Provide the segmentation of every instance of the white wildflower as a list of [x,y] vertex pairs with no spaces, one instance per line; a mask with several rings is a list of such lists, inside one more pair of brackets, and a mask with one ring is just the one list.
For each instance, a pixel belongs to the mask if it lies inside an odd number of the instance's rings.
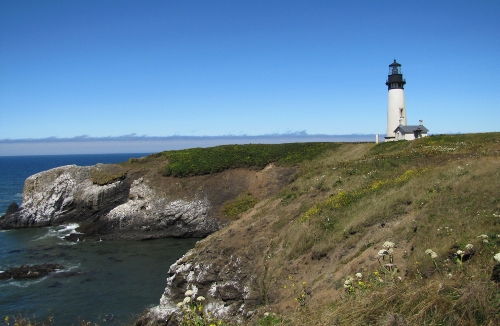
[[189,290],[185,292],[185,296],[188,297],[192,296],[194,293],[192,290]]
[[394,248],[395,244],[393,242],[387,241],[385,243],[384,241],[383,248],[389,249],[390,248]]
[[450,278],[451,279],[453,275],[450,273],[448,274],[448,278]]
[[200,302],[205,301],[205,297],[201,296],[199,296],[196,300]]
[[269,316],[269,312],[265,312],[264,315],[264,317],[268,317]]
[[356,273],[355,275],[358,279],[362,279],[363,277],[362,273],[358,273],[360,272]]
[[498,253],[495,255],[494,254],[494,259],[498,262],[500,263],[500,252]]
[[473,245],[469,243],[470,244],[468,244],[464,247],[468,250],[472,250],[474,246]]
[[432,249],[428,249],[424,252],[427,254],[433,259],[437,258],[438,257],[437,253],[435,253]]
[[181,307],[185,304],[183,302],[179,302],[178,304],[177,302],[177,307]]
[[187,304],[191,302],[191,298],[189,297],[185,297],[183,301],[183,304]]
[[483,239],[482,242],[484,243],[488,243],[490,242],[486,239]]
[[351,277],[348,277],[344,282],[344,288],[350,288],[352,284],[353,280]]
[[384,249],[383,249],[378,252],[378,256],[382,256],[382,257],[388,254],[388,251]]
[[484,234],[482,234],[477,237],[478,238],[487,239],[488,237],[488,235]]
[[461,250],[457,250],[456,255],[463,255],[464,253],[465,252]]
[[393,248],[389,248],[388,250],[388,254],[392,256],[394,253],[394,249]]

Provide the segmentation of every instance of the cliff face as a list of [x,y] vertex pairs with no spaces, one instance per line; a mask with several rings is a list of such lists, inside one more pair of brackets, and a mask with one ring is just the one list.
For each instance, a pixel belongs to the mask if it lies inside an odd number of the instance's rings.
[[130,189],[128,200],[124,203],[115,207],[100,219],[102,228],[115,232],[130,234],[134,234],[140,237],[166,237],[170,236],[177,237],[203,237],[219,229],[222,225],[219,220],[210,215],[211,204],[206,196],[194,196],[192,200],[182,199],[178,199],[172,200],[167,197],[162,197],[157,194],[155,190],[148,186],[147,181],[142,177],[132,182]]
[[56,225],[72,222],[80,223],[79,234],[73,234],[72,238],[98,237],[102,239],[143,239],[165,237],[204,237],[216,231],[228,222],[222,213],[222,206],[243,193],[252,191],[256,197],[262,199],[273,194],[289,181],[294,170],[290,168],[275,168],[271,166],[262,171],[243,169],[231,170],[212,175],[184,178],[164,177],[156,173],[157,169],[127,169],[117,165],[100,165],[81,167],[74,165],[59,167],[30,176],[25,182],[23,193],[23,202],[19,209],[11,209],[0,221],[0,227],[5,229],[12,228],[37,227]]
[[228,319],[239,322],[250,318],[255,313],[255,309],[265,302],[265,294],[262,282],[265,271],[263,264],[265,253],[268,249],[269,239],[264,237],[251,239],[250,234],[243,235],[232,231],[217,233],[197,243],[196,247],[190,251],[170,267],[166,288],[160,300],[160,304],[150,310],[147,316],[152,320],[159,321],[173,320],[172,324],[176,324],[175,317],[179,312],[178,303],[183,301],[185,292],[191,290],[195,296],[202,296],[206,298],[205,312],[212,314],[215,318]]
[[39,227],[60,224],[71,221],[79,222],[90,219],[96,218],[108,212],[114,207],[127,201],[130,185],[128,181],[122,180],[103,186],[93,185],[90,174],[92,170],[99,167],[79,167],[75,165],[69,165],[38,173],[26,179],[23,192],[23,203],[19,210],[4,217],[0,222],[1,228]]

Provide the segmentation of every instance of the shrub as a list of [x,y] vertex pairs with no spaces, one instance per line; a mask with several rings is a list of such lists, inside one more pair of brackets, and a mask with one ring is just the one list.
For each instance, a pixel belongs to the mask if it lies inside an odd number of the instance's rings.
[[224,205],[223,212],[226,216],[231,217],[236,217],[240,214],[246,211],[255,206],[258,201],[258,199],[253,196],[249,193],[245,193],[240,195],[233,201],[228,202]]
[[122,172],[118,173],[115,174],[100,170],[96,170],[98,171],[93,171],[91,174],[93,184],[96,184],[101,186],[113,183],[117,181],[122,180],[126,178],[127,174],[126,172]]
[[342,144],[336,143],[291,143],[287,144],[258,144],[236,145],[228,145],[205,148],[197,148],[182,150],[164,152],[163,155],[167,156],[168,162],[162,173],[166,176],[186,177],[186,176],[210,174],[220,172],[232,168],[262,168],[271,163],[275,163],[279,165],[293,165],[316,157],[327,150],[337,149]]

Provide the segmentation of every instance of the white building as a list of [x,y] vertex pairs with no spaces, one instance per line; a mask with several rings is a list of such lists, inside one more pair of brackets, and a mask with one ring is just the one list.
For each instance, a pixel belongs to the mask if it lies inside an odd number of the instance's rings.
[[419,126],[408,126],[407,123],[406,110],[404,94],[404,86],[406,82],[402,75],[401,65],[395,61],[389,65],[389,74],[386,83],[388,87],[388,100],[387,127],[385,141],[410,140],[427,136],[428,129],[423,126],[421,121]]
[[427,128],[423,126],[422,121],[421,119],[419,125],[401,125],[397,127],[394,131],[395,135],[395,140],[412,140],[428,136],[427,132],[429,132]]

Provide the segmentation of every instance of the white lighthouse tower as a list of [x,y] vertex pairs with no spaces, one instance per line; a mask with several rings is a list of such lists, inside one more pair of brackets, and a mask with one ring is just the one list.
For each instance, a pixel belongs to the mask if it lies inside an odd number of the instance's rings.
[[404,95],[404,86],[406,82],[402,75],[401,65],[395,61],[389,65],[389,72],[386,84],[388,87],[388,100],[387,123],[387,128],[385,141],[392,141],[396,140],[396,136],[395,131],[398,126],[406,126],[407,124],[406,109]]

